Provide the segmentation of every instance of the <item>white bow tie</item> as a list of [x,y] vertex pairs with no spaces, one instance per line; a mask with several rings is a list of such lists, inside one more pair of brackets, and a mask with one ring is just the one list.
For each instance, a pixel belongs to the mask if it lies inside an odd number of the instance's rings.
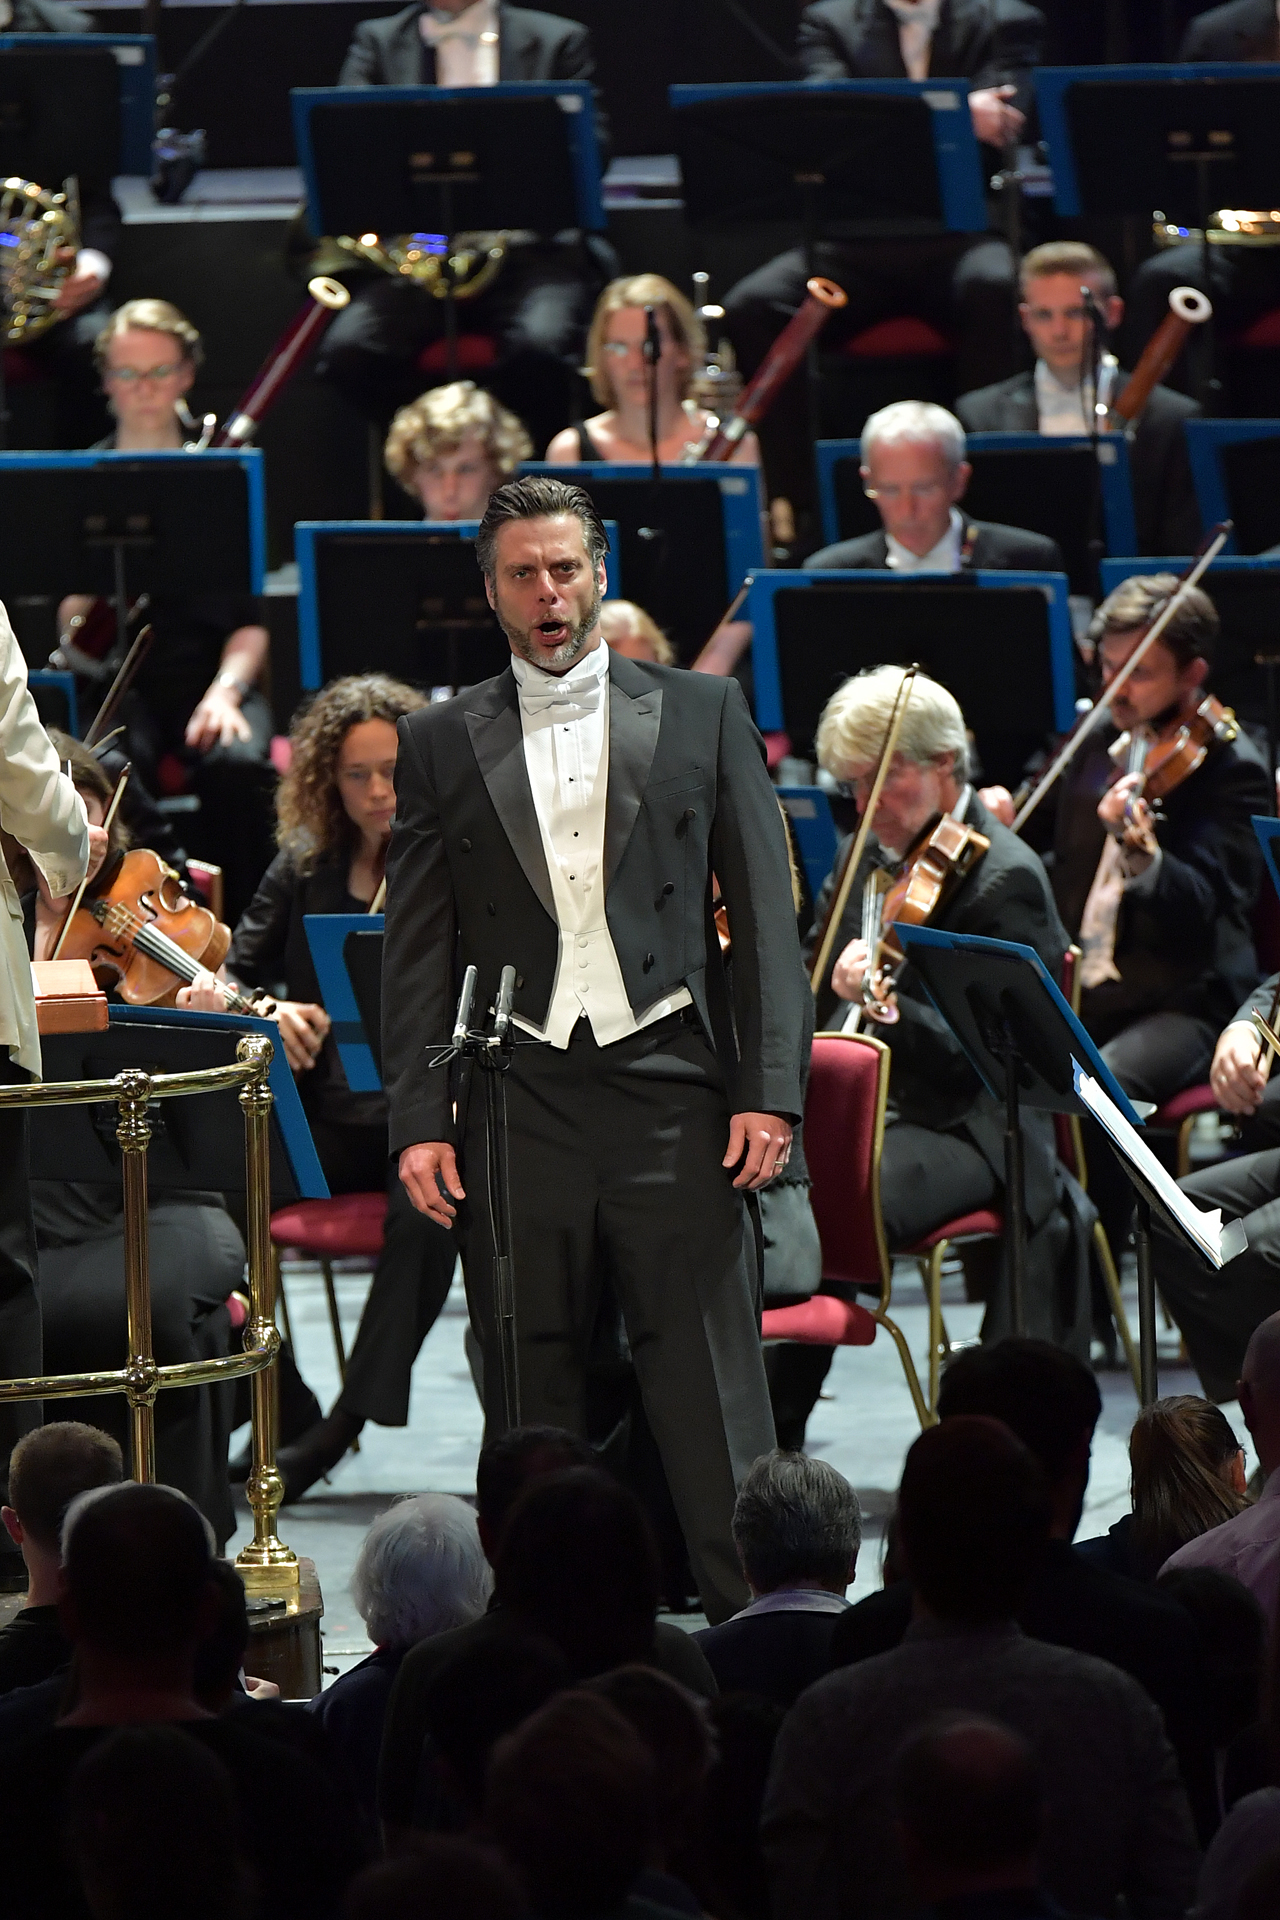
[[599,705],[602,681],[594,672],[577,678],[561,681],[546,690],[522,690],[519,697],[522,710],[532,716],[554,709],[565,717],[569,717],[569,710],[573,709],[577,715],[594,712]]
[[440,18],[427,11],[421,17],[421,29],[423,37],[433,47],[448,39],[458,39],[477,43],[491,23],[486,14],[477,14],[474,9],[469,8],[459,15]]

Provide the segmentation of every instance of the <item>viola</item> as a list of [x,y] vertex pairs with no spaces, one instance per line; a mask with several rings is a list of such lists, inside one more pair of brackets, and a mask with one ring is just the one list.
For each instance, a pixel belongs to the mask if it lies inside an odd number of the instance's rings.
[[1215,743],[1227,744],[1238,736],[1239,728],[1233,711],[1211,695],[1205,695],[1190,714],[1180,713],[1159,730],[1148,725],[1121,735],[1109,750],[1113,759],[1124,764],[1125,772],[1141,774],[1142,785],[1129,805],[1123,837],[1126,846],[1153,855],[1157,848],[1152,809],[1200,768]]
[[[153,851],[137,847],[103,869],[97,890],[73,910],[57,950],[58,959],[87,959],[100,985],[114,987],[128,1004],[148,1006],[173,1005],[182,984],[192,984],[201,970],[217,971],[230,945],[230,929],[208,909],[183,894],[177,874]],[[262,1006],[237,989],[223,985],[228,1008],[243,1013],[261,1013]]]
[[894,932],[895,925],[926,925],[955,887],[989,851],[990,839],[964,823],[946,814],[918,840],[898,877],[885,889],[882,870],[869,876],[864,898],[864,937],[867,941],[868,961],[863,987],[863,1008],[869,1017],[881,1024],[893,1024],[899,1017],[894,988],[906,955]]

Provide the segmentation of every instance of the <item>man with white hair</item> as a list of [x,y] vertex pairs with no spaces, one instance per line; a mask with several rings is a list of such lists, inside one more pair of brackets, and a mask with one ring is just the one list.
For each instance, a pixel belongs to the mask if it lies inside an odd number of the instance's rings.
[[1257,1325],[1246,1351],[1237,1392],[1244,1418],[1255,1445],[1266,1483],[1257,1502],[1232,1519],[1191,1540],[1173,1554],[1161,1570],[1210,1567],[1233,1577],[1254,1594],[1269,1621],[1274,1618],[1280,1589],[1280,1440],[1280,1315],[1277,1311]]
[[[891,1049],[890,1111],[880,1160],[880,1193],[889,1249],[908,1249],[937,1226],[978,1209],[1003,1205],[1004,1108],[984,1087],[909,963],[897,974],[894,1020],[876,1023],[862,1005],[870,958],[862,934],[863,887],[876,868],[897,873],[946,815],[981,835],[977,859],[940,900],[931,927],[1029,944],[1056,978],[1068,943],[1041,860],[987,810],[968,780],[965,717],[948,689],[918,672],[911,689],[895,751],[818,993],[818,1030],[841,1027],[856,1007],[867,1029]],[[1091,1230],[1092,1208],[1058,1164],[1050,1116],[1024,1111],[1022,1118],[1028,1242],[1025,1331],[1061,1344],[1088,1360],[1090,1331],[1086,1229]],[[824,710],[815,739],[819,761],[865,809],[891,714],[905,675],[899,666],[879,666],[843,682]],[[776,1423],[782,1443],[795,1447],[830,1362],[829,1348],[791,1346],[772,1350],[770,1375]],[[982,1337],[992,1340],[1011,1331],[1006,1278],[1002,1273],[987,1305]],[[823,929],[852,846],[846,840],[817,902],[816,929]]]
[[907,399],[881,409],[867,420],[861,438],[861,472],[864,490],[879,512],[883,529],[822,548],[805,563],[812,569],[887,569],[897,572],[954,572],[981,568],[1063,571],[1065,561],[1055,540],[1027,530],[967,518],[959,507],[971,476],[961,421],[939,405]]

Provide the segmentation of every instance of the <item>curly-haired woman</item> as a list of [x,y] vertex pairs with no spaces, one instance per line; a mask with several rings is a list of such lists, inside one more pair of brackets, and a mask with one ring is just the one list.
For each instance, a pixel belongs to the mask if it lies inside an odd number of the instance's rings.
[[[279,1463],[292,1500],[340,1460],[367,1420],[393,1426],[406,1424],[412,1364],[447,1295],[455,1261],[454,1236],[413,1209],[388,1158],[386,1106],[383,1095],[354,1093],[348,1086],[322,1000],[304,928],[305,915],[368,911],[381,883],[395,805],[396,721],[423,705],[423,695],[383,674],[368,674],[334,681],[317,695],[292,728],[292,762],[277,795],[279,851],[237,926],[222,974],[246,987],[283,992],[275,1015],[331,1192],[387,1190],[389,1199],[384,1242],[340,1396],[330,1414],[280,1450]],[[224,1002],[212,975],[179,993],[179,1004],[219,1009]]]

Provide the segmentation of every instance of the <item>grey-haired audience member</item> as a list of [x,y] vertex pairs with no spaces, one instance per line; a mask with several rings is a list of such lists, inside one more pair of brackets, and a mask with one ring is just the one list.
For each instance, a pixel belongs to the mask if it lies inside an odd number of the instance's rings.
[[751,1691],[789,1707],[805,1688],[827,1671],[832,1633],[836,1620],[846,1607],[845,1591],[854,1578],[862,1531],[861,1511],[854,1488],[829,1464],[797,1452],[775,1451],[754,1461],[739,1489],[732,1522],[733,1539],[752,1597],[749,1605],[727,1622],[696,1635],[723,1692]]
[[351,1582],[352,1596],[376,1650],[309,1703],[334,1750],[342,1759],[364,1809],[375,1815],[377,1766],[387,1706],[404,1654],[418,1642],[481,1617],[488,1604],[493,1581],[471,1505],[450,1494],[425,1493],[397,1501],[372,1524],[359,1551]]

